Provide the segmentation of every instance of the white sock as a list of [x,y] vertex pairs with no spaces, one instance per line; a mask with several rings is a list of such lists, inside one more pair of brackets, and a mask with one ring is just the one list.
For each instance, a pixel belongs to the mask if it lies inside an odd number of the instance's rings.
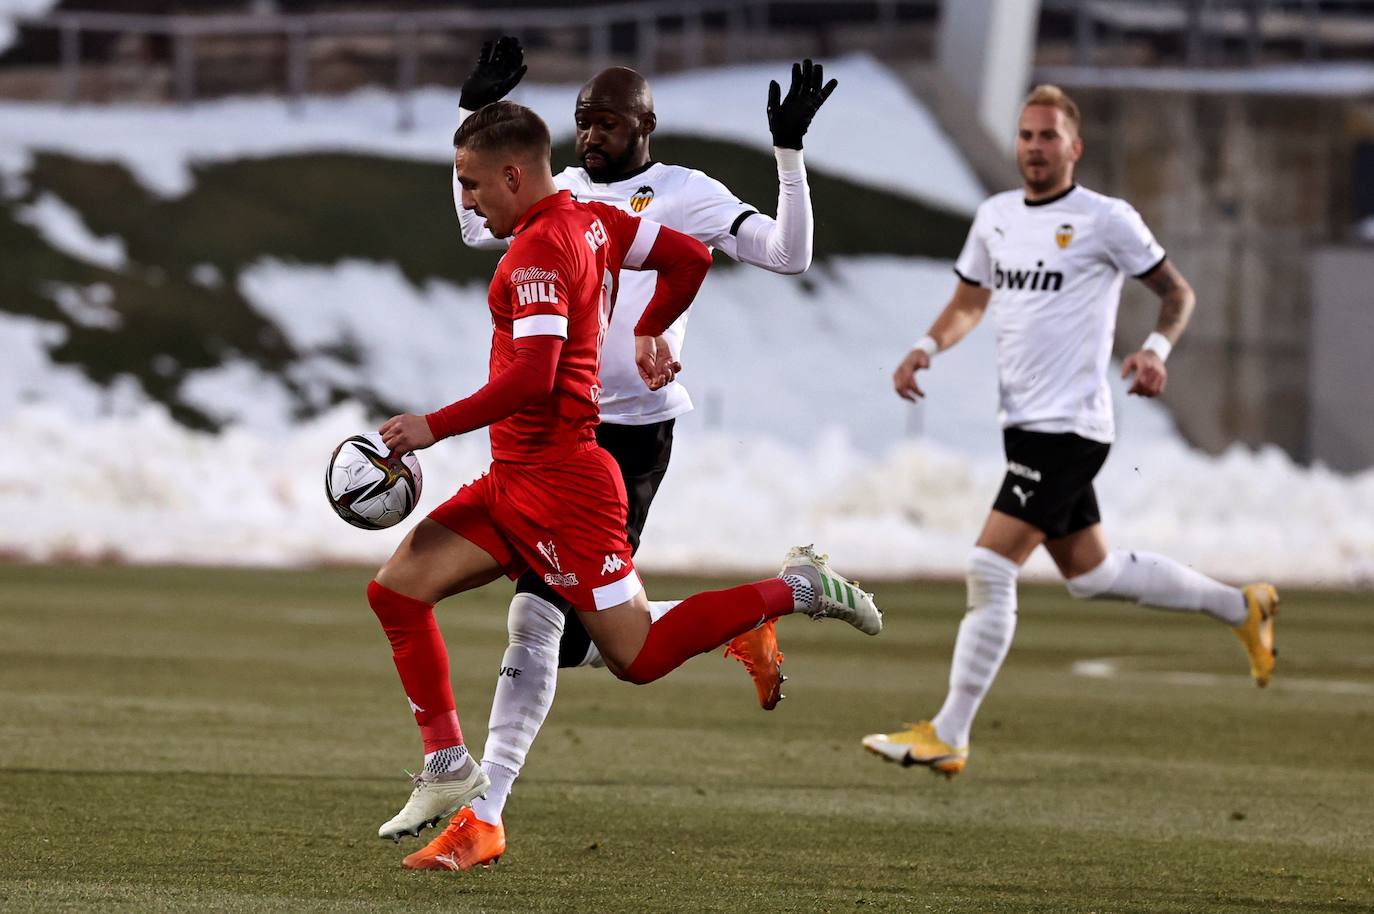
[[788,573],[781,576],[781,580],[792,589],[794,600],[794,612],[809,613],[816,609],[817,599],[816,595],[819,582],[819,573],[804,566],[800,566],[797,571]]
[[509,797],[518,773],[500,764],[484,760],[481,767],[491,781],[485,797],[472,800],[471,806],[477,818],[488,824],[501,825],[503,808]]
[[1234,627],[1246,621],[1248,610],[1241,590],[1218,582],[1166,556],[1142,551],[1113,550],[1104,561],[1091,571],[1067,580],[1066,586],[1072,596],[1082,599],[1106,599],[1129,600],[1154,608],[1182,612],[1202,612]]
[[[510,643],[503,657],[489,719],[488,734],[483,755],[483,766],[494,783],[478,817],[493,824],[499,821],[512,784],[524,765],[530,746],[547,716],[555,696],[558,662],[558,649],[564,623],[563,611],[533,594],[517,593],[510,605],[508,624]],[[489,764],[509,773],[509,782],[504,789],[497,789]]]
[[995,678],[1011,645],[1015,629],[1017,601],[1016,582],[1020,569],[1016,563],[986,548],[975,546],[970,556],[967,573],[968,609],[959,627],[952,662],[947,696],[941,709],[932,721],[938,738],[956,748],[967,747],[973,720],[984,697]]

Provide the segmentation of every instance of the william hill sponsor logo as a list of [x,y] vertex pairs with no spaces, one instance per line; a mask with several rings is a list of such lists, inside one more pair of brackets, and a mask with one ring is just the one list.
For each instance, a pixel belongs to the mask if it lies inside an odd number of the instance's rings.
[[511,280],[514,285],[519,306],[524,307],[537,302],[558,303],[555,284],[557,279],[557,272],[534,267],[526,267],[514,270],[511,274]]
[[651,202],[654,197],[654,191],[651,186],[645,185],[637,189],[634,195],[630,198],[629,203],[632,210],[637,213],[642,212]]
[[1044,261],[1037,261],[1035,269],[1014,269],[1004,266],[999,262],[994,262],[994,270],[993,285],[995,289],[1042,291],[1052,292],[1061,290],[1064,279],[1063,273],[1055,270],[1044,270]]

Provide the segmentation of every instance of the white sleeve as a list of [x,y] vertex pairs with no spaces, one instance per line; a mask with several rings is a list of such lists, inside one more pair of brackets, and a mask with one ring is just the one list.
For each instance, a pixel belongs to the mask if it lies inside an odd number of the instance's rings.
[[1101,234],[1108,258],[1121,271],[1133,277],[1140,277],[1150,272],[1165,260],[1165,251],[1159,244],[1138,212],[1128,203],[1123,200],[1117,200],[1107,213],[1101,228]]
[[747,216],[735,229],[735,244],[721,247],[726,253],[738,260],[781,274],[798,274],[810,267],[813,251],[814,218],[801,150],[774,148],[778,166],[779,194],[776,220],[758,212]]
[[987,288],[991,287],[992,283],[990,257],[987,248],[984,230],[986,221],[985,204],[979,206],[954,269],[960,279],[966,282]]
[[[509,240],[495,238],[488,229],[484,219],[463,207],[461,200],[462,190],[458,180],[455,167],[452,171],[452,189],[454,205],[460,223],[461,233],[464,244],[470,248],[488,250],[502,250],[508,247]],[[459,125],[473,112],[460,108]]]
[[672,226],[709,246],[723,249],[733,257],[735,233],[746,217],[752,217],[756,210],[736,197],[723,183],[699,171],[692,171],[683,187],[684,202],[681,210],[682,224]]

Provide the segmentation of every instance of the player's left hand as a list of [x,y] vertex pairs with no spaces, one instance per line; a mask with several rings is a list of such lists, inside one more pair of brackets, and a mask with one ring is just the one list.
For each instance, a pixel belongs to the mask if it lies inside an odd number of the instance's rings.
[[1121,377],[1126,380],[1134,373],[1136,377],[1128,390],[1128,394],[1150,397],[1157,397],[1164,391],[1167,380],[1167,369],[1157,353],[1151,350],[1142,349],[1129,356],[1123,361]]
[[676,360],[665,337],[635,336],[635,358],[640,375],[650,390],[658,390],[674,380],[676,376],[682,369],[681,363]]
[[401,414],[388,419],[379,427],[378,431],[391,453],[398,456],[409,452],[425,448],[435,443],[435,438],[425,417],[409,414]]
[[803,62],[793,64],[791,85],[786,96],[782,97],[779,82],[770,81],[767,106],[769,127],[776,147],[801,150],[803,138],[815,114],[838,85],[834,78],[822,86],[823,66],[806,58]]

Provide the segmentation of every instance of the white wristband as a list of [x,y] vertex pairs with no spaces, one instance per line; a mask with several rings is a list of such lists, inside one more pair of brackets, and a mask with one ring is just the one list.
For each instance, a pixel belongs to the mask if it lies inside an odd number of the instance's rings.
[[1156,331],[1149,334],[1142,347],[1143,350],[1149,350],[1155,352],[1159,357],[1162,362],[1167,361],[1172,349],[1172,345],[1168,339],[1162,334]]
[[777,147],[773,147],[778,170],[780,174],[805,174],[805,169],[802,151]]
[[913,350],[920,350],[926,353],[928,357],[932,358],[940,351],[940,347],[937,341],[931,336],[927,334],[917,341],[912,347]]

